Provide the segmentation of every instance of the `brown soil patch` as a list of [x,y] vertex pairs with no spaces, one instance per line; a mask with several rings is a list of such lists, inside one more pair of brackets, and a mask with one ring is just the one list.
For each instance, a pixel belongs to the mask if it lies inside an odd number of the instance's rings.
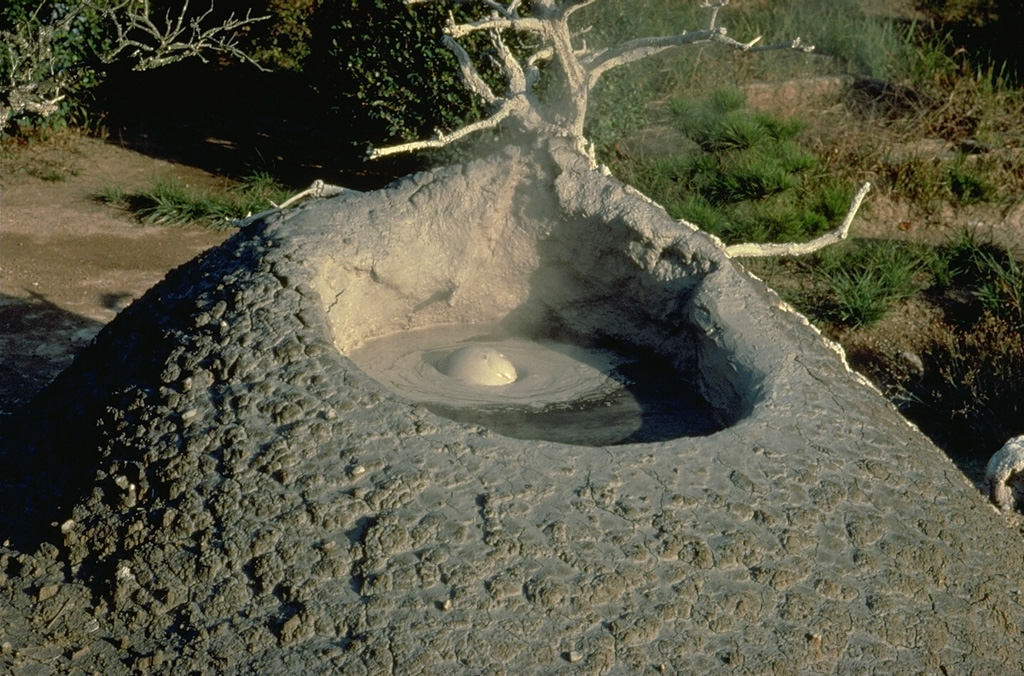
[[58,374],[109,320],[174,268],[230,235],[197,228],[142,227],[128,215],[98,202],[97,197],[105,188],[142,189],[161,179],[208,186],[223,184],[223,180],[200,170],[151,158],[96,140],[76,136],[36,146],[5,149],[0,188],[0,414],[10,414]]

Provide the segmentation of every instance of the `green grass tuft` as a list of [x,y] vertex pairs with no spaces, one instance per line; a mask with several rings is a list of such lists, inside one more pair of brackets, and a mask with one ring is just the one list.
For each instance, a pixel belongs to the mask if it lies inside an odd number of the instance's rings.
[[897,302],[909,298],[923,289],[929,282],[927,257],[920,249],[889,240],[861,241],[824,249],[816,256],[815,273],[822,279],[827,290],[811,312],[821,319],[836,325],[854,327],[868,326],[884,317]]
[[1024,332],[1024,264],[1010,252],[988,240],[983,239],[970,230],[964,229],[953,241],[938,250],[932,268],[939,291],[954,287],[966,289],[978,305],[978,313],[962,313],[972,320],[982,314],[990,315]]
[[150,189],[129,193],[117,188],[106,188],[96,197],[99,201],[132,212],[141,223],[156,225],[188,225],[197,224],[219,230],[229,228],[232,220],[267,209],[287,198],[288,192],[267,173],[255,173],[235,185],[220,191],[204,191],[175,180],[155,182]]
[[954,201],[960,205],[968,205],[991,201],[995,194],[995,187],[984,174],[968,164],[964,158],[960,157],[952,166],[947,169],[946,176],[947,184]]

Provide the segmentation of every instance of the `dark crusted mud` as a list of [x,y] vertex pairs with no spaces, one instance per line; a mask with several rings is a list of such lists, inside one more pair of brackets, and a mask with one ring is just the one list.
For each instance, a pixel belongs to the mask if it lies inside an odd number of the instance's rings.
[[[707,240],[565,150],[527,152],[510,149],[487,160],[405,179],[383,192],[341,196],[255,225],[173,273],[101,331],[97,341],[4,431],[0,490],[0,671],[18,674],[300,674],[977,673],[1014,673],[1024,669],[1019,566],[1024,546],[945,457],[856,375],[818,334]],[[708,436],[612,447],[592,447],[505,438],[479,426],[457,424],[397,399],[343,356],[369,337],[438,322],[499,321],[630,344],[663,356],[721,413],[724,430]]]

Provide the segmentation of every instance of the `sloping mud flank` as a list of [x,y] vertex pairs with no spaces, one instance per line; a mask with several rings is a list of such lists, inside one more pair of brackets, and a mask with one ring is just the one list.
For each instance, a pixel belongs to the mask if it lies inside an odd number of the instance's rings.
[[[409,177],[380,192],[343,194],[257,223],[173,273],[104,329],[93,344],[4,431],[0,485],[0,670],[21,673],[411,674],[1012,673],[1024,670],[1020,573],[1024,545],[945,457],[848,368],[836,350],[709,240],[563,147],[500,150],[489,158]],[[478,425],[455,423],[394,394],[359,369],[347,356],[373,337],[451,322],[493,324],[515,333],[639,351],[656,356],[708,403],[717,424],[712,434],[608,447],[512,439]]]

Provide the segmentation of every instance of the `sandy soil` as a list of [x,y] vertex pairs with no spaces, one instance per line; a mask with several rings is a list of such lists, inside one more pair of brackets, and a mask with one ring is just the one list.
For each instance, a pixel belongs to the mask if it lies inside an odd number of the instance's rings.
[[224,180],[197,169],[149,157],[96,140],[75,137],[53,144],[16,148],[5,154],[0,182],[0,415],[8,415],[57,375],[108,321],[171,270],[230,235],[199,228],[142,227],[124,213],[99,202],[96,197],[102,190],[116,187],[130,190],[148,187],[157,179],[174,179],[190,184],[215,185]]

